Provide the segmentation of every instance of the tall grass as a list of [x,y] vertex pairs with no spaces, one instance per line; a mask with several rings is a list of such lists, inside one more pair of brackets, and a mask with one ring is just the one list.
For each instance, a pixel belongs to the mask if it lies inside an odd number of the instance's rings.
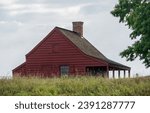
[[116,96],[114,95],[121,96],[136,96],[140,95],[144,96],[146,95],[150,96],[150,77],[145,78],[141,78],[115,79],[109,79],[98,77],[75,77],[55,78],[42,78],[32,77],[28,78],[22,77],[21,78],[17,77],[18,78],[8,79],[1,79],[0,82],[0,95],[5,95],[5,96],[9,95],[11,96],[15,95],[19,96],[23,95],[24,96],[28,95],[31,96],[38,96],[42,95],[47,96],[51,95],[55,96],[60,95],[72,95],[77,96],[75,95],[82,96],[91,96],[89,95],[98,96]]

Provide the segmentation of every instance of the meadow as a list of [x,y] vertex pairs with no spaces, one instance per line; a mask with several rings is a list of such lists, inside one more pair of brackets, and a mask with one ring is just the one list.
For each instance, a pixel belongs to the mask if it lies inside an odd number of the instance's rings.
[[8,79],[4,78],[0,80],[0,95],[3,96],[150,96],[150,77],[145,77],[118,79],[112,79],[97,77],[93,77],[89,76],[87,77],[83,76],[85,77],[72,77],[54,78],[50,78],[26,77],[19,77]]

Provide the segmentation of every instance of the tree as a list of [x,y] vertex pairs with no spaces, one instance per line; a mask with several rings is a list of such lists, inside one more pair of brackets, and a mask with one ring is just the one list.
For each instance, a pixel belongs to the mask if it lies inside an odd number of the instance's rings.
[[143,65],[144,63],[147,68],[149,68],[150,66],[150,0],[119,0],[119,2],[114,8],[112,12],[111,10],[111,14],[116,17],[119,17],[119,22],[124,23],[129,27],[132,31],[130,35],[130,37],[133,41],[134,39],[134,43],[126,49],[120,53],[121,57],[125,57],[127,60],[128,61],[132,61],[138,58],[143,61]]

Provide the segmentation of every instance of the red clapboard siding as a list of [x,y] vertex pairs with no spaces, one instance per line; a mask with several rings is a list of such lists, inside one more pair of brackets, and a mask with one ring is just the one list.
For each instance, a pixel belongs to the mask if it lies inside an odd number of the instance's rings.
[[107,64],[99,60],[97,60],[91,57],[87,56],[78,49],[60,32],[56,29],[55,29],[53,33],[45,40],[42,43],[38,48],[29,54],[27,55],[26,59],[27,73],[34,73],[32,74],[38,73],[36,74],[40,73],[52,75],[59,75],[59,67],[62,65],[68,65],[70,68],[70,74],[75,74],[80,73],[81,75],[81,71],[84,75],[86,65],[91,66],[89,65],[94,66],[104,66]]
[[18,76],[27,74],[26,73],[26,63],[24,63],[14,69],[13,71],[13,75]]
[[45,37],[37,46],[26,55],[26,60],[25,64],[18,67],[13,70],[13,73],[19,73],[24,75],[24,74],[50,76],[59,76],[60,74],[60,66],[65,65],[69,66],[69,73],[70,75],[81,74],[85,74],[87,65],[88,66],[105,66],[109,65],[105,62],[99,59],[97,59],[87,55],[84,53],[75,45],[58,30],[58,28],[55,28],[55,29],[51,31],[52,32]]

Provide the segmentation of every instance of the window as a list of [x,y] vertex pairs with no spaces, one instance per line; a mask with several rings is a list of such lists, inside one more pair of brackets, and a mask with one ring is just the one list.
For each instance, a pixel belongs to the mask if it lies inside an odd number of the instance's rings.
[[64,75],[68,75],[69,73],[69,66],[60,66],[60,70],[62,77]]

